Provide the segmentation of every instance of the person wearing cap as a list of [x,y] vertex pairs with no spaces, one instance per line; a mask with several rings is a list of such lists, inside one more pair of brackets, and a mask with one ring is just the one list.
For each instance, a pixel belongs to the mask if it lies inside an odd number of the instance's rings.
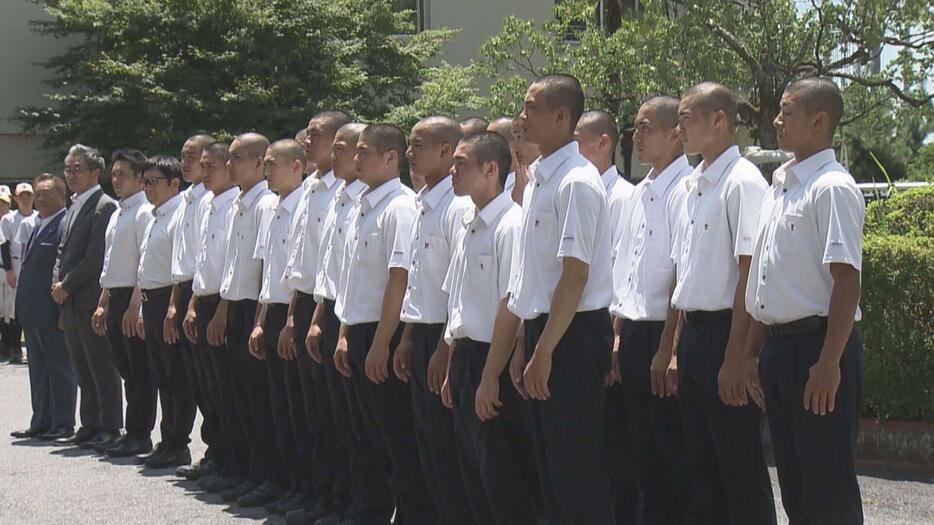
[[6,272],[2,298],[2,323],[0,323],[0,337],[2,337],[2,355],[8,356],[11,363],[18,364],[22,363],[22,328],[15,318],[15,290],[21,265],[22,246],[20,230],[24,223],[32,223],[35,219],[36,213],[33,209],[33,186],[25,181],[16,185],[15,194],[16,211],[9,211],[0,218],[0,229],[8,245],[4,248],[0,248],[4,253],[9,249],[9,262],[4,258],[4,265]]

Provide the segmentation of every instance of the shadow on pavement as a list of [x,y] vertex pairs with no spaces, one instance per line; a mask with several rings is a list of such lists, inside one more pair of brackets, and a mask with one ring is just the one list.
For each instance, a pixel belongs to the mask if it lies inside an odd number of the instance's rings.
[[79,447],[70,447],[52,451],[51,454],[60,456],[65,457],[83,457],[96,455],[98,453],[96,451],[88,449],[82,449]]

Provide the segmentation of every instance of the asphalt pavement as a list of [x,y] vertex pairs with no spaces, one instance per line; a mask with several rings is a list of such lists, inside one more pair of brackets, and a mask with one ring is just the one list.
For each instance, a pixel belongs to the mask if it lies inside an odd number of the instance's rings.
[[[194,483],[176,477],[173,470],[143,470],[129,459],[111,460],[78,448],[64,448],[32,441],[16,440],[8,436],[10,432],[28,426],[30,410],[27,370],[25,366],[0,364],[0,524],[55,525],[64,524],[160,524],[283,523],[279,517],[271,519],[261,510],[243,508],[221,502],[218,496],[199,492]],[[934,524],[934,479],[927,483],[860,476],[867,524]],[[191,447],[193,459],[198,460],[205,449],[198,435],[200,415],[196,423]],[[779,502],[778,485],[772,468],[773,486]],[[787,523],[783,512],[779,509],[780,523]],[[158,440],[158,427],[153,441]]]

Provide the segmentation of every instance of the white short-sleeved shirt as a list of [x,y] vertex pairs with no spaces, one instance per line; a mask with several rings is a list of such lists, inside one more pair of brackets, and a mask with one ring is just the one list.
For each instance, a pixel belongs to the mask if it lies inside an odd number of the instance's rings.
[[614,298],[609,310],[616,316],[635,321],[649,320],[662,321],[666,319],[669,303],[669,293],[675,277],[675,268],[670,256],[672,239],[672,219],[669,215],[670,203],[676,196],[682,179],[690,174],[693,170],[685,156],[680,156],[659,173],[653,170],[636,186],[628,205],[619,219],[614,237],[617,241],[613,250],[613,276]]
[[677,282],[671,302],[676,309],[688,311],[714,311],[732,308],[739,275],[738,257],[752,255],[761,204],[767,185],[758,168],[740,155],[738,147],[732,146],[725,151],[704,170],[702,163],[680,182],[682,198],[672,200],[674,224],[671,256],[676,267]]
[[[28,222],[38,216],[38,212],[34,210],[31,214],[25,215],[18,211],[12,211],[0,219],[0,228],[6,240],[10,242],[10,254],[13,261],[19,260],[22,255],[23,244],[19,240],[20,237],[19,232],[23,224]],[[13,268],[18,270],[17,265]]]
[[173,239],[178,225],[175,213],[181,202],[181,195],[176,195],[159,206],[151,208],[152,219],[148,224],[141,249],[140,262],[137,278],[137,284],[141,290],[150,290],[173,285],[171,273]]
[[139,191],[133,195],[120,200],[116,212],[111,215],[105,234],[105,252],[100,282],[103,289],[133,287],[137,285],[140,257],[149,222],[153,219],[152,206],[147,200],[144,191]]
[[510,171],[507,175],[504,186],[504,192],[511,193],[515,185],[516,179],[516,175],[514,171]]
[[409,269],[408,282],[400,317],[403,322],[429,324],[444,323],[446,319],[447,295],[441,288],[450,262],[454,233],[465,212],[475,206],[468,197],[455,197],[451,177],[447,176],[430,189],[426,186],[416,196],[417,215],[413,233],[411,252],[411,265]]
[[507,295],[513,256],[521,225],[522,215],[521,208],[513,202],[511,195],[504,191],[491,201],[481,211],[471,210],[460,219],[461,226],[456,233],[452,251],[452,259],[444,281],[443,289],[448,295],[448,321],[444,338],[449,344],[456,339],[467,338],[481,342],[491,343],[494,323],[501,302]]
[[173,241],[172,266],[172,278],[175,284],[192,280],[195,272],[195,261],[200,243],[201,210],[203,210],[201,202],[211,196],[202,182],[181,192],[181,203],[176,211],[176,220],[178,224]]
[[384,293],[391,268],[409,269],[411,262],[411,242],[416,213],[414,193],[397,178],[386,182],[362,194],[354,211],[345,245],[344,265],[335,305],[335,313],[342,323],[350,325],[379,321]]
[[[834,282],[830,270],[830,263],[844,263],[861,271],[862,255],[861,243],[865,212],[865,202],[851,175],[837,162],[833,149],[826,149],[798,163],[791,161],[779,167],[773,175],[773,184],[763,200],[757,237],[746,290],[746,308],[754,318],[766,324],[786,323],[811,316],[827,316]],[[861,318],[857,309],[856,319]]]
[[358,179],[349,184],[342,183],[336,191],[328,209],[322,234],[319,249],[321,260],[317,274],[314,295],[317,302],[325,300],[335,301],[342,272],[345,268],[344,261],[346,239],[354,209],[360,196],[368,187]]
[[240,191],[238,187],[233,187],[218,195],[210,194],[207,198],[200,201],[200,205],[203,209],[199,213],[201,220],[198,237],[200,241],[198,251],[196,255],[196,267],[192,285],[193,293],[198,296],[205,296],[218,294],[221,286],[226,252],[230,209]]
[[296,290],[310,294],[314,292],[317,275],[322,255],[319,250],[325,221],[329,207],[339,186],[338,180],[331,170],[319,179],[317,171],[303,182],[301,199],[295,210],[289,244],[288,261],[284,274],[284,284],[292,291]]
[[[265,212],[269,218],[262,223],[269,225],[259,232],[256,249],[256,256],[263,260],[262,284],[259,297],[261,303],[289,304],[292,295],[291,290],[283,283],[286,266],[289,254],[289,242],[296,209],[302,198],[302,190],[300,186],[283,198],[278,196],[270,202],[275,206],[269,206]],[[263,207],[267,202],[264,198]]]
[[620,180],[614,182],[607,194],[608,196],[608,209],[609,225],[611,240],[610,244],[611,248],[611,253],[615,247],[619,238],[621,218],[628,213],[628,209],[631,203],[635,187],[628,181],[620,177],[616,177]]
[[530,167],[530,181],[524,193],[522,206],[523,216],[517,256],[513,261],[514,266],[509,310],[524,319],[532,319],[550,311],[552,297],[563,270],[563,258],[572,257],[589,265],[589,276],[577,308],[578,312],[607,308],[612,298],[609,218],[606,192],[597,169],[579,153],[578,142],[572,141],[545,158],[539,158]]
[[265,199],[275,199],[274,195],[269,191],[267,182],[262,180],[245,192],[241,192],[235,199],[229,210],[228,234],[223,276],[220,291],[221,298],[229,301],[258,300],[262,276],[262,261],[255,256],[257,242],[263,218],[263,209],[259,202]]
[[606,171],[601,174],[601,178],[607,195],[611,195],[614,189],[618,184],[623,183],[631,188],[633,187],[632,183],[623,178],[615,165],[611,165]]

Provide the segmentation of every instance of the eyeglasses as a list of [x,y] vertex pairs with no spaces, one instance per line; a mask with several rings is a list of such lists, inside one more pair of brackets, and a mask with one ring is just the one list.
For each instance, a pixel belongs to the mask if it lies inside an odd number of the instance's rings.
[[63,170],[64,175],[74,175],[79,174],[84,171],[85,171],[85,167],[81,166],[66,166]]
[[156,185],[160,180],[167,179],[165,176],[158,176],[156,177],[143,178],[141,182],[144,187],[150,187]]

